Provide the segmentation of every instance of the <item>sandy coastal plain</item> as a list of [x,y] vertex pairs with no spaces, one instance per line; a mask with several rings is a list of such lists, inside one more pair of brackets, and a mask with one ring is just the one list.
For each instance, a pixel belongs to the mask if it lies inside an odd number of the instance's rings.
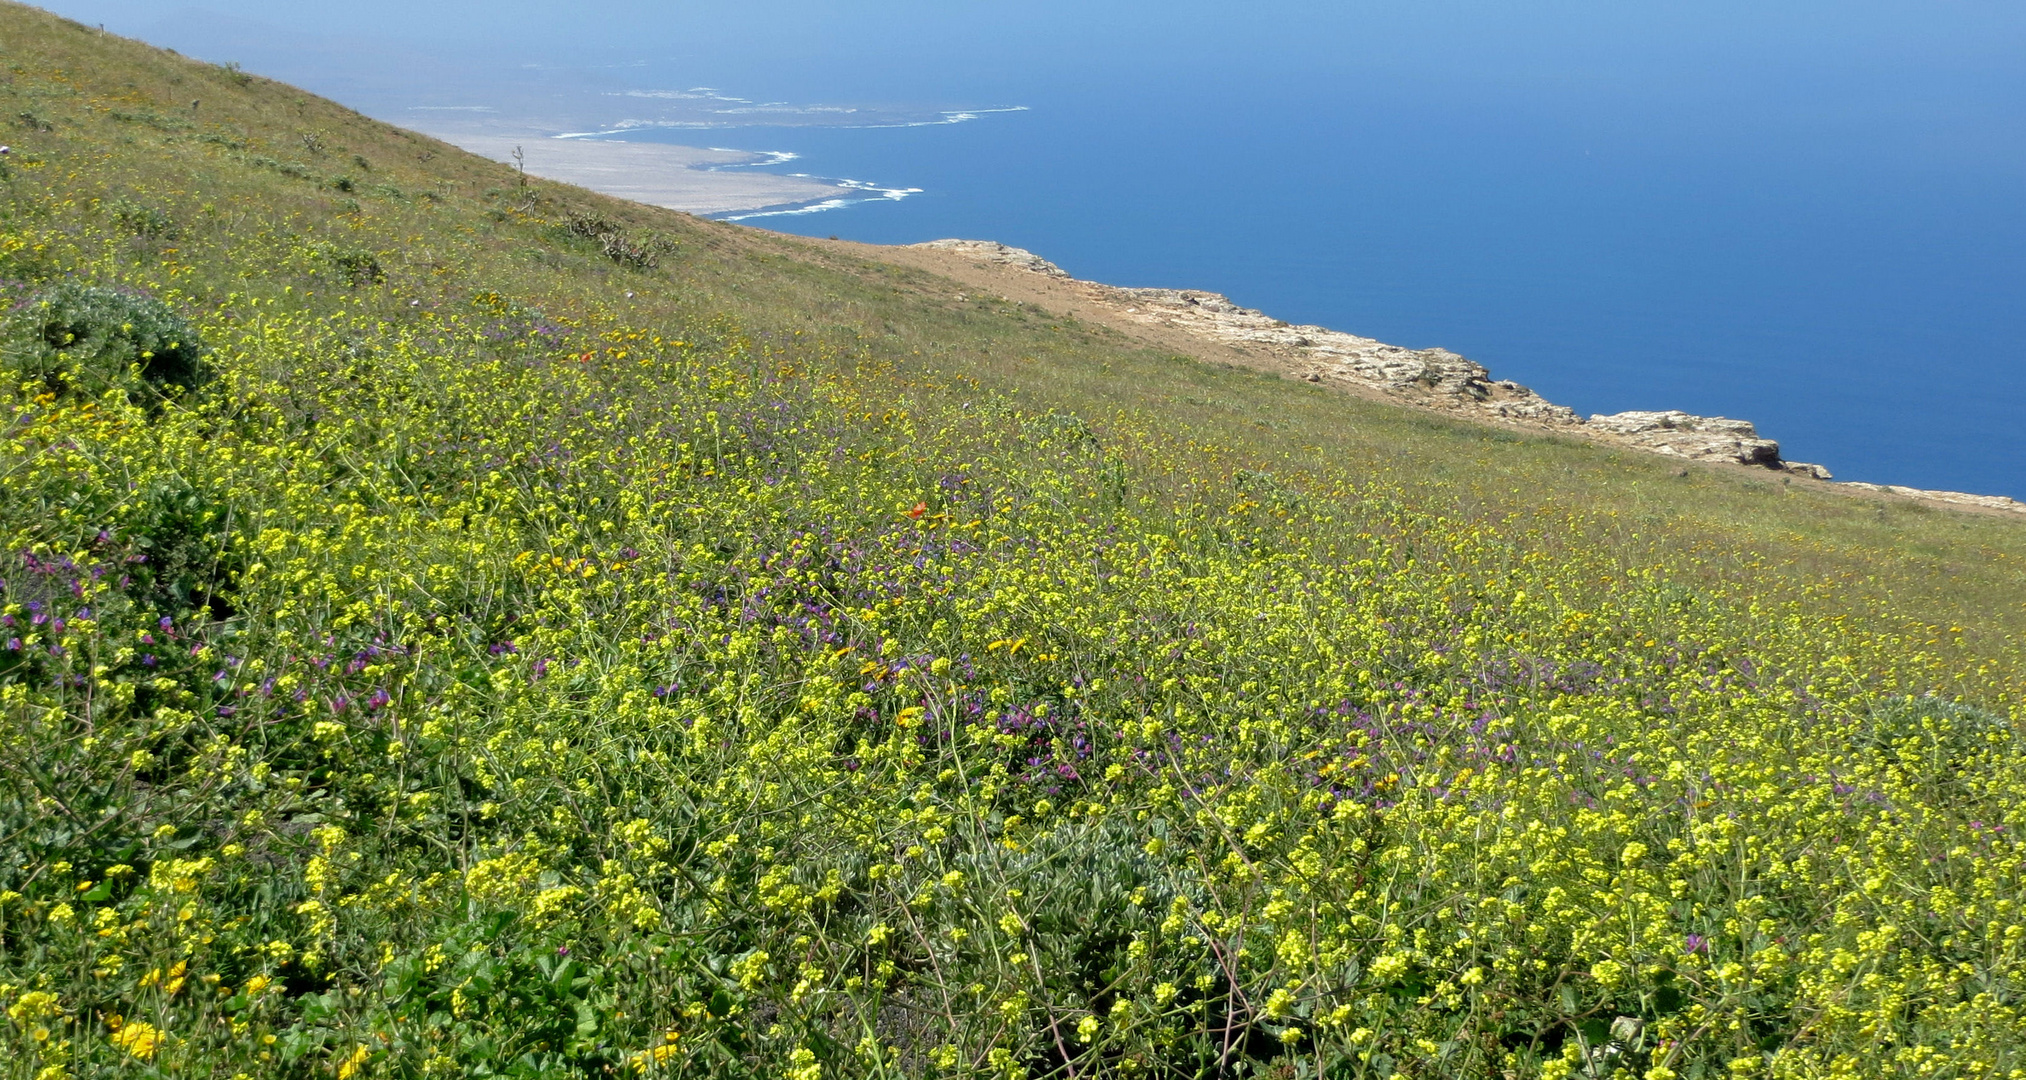
[[586,188],[633,201],[701,215],[722,215],[814,203],[841,195],[838,185],[825,180],[736,168],[768,160],[767,155],[749,152],[596,138],[562,138],[538,135],[515,136],[438,131],[429,133],[464,150],[512,165],[516,148],[521,150],[527,175]]

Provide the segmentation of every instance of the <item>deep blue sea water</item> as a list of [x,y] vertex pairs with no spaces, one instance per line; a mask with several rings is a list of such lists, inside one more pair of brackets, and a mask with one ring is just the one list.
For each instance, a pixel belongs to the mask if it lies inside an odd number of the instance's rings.
[[[483,56],[494,73],[540,57],[542,78],[650,88],[716,87],[760,101],[896,102],[918,109],[1026,106],[956,124],[883,128],[765,126],[637,131],[627,137],[798,154],[780,169],[922,192],[815,214],[750,219],[765,228],[886,243],[969,236],[1027,247],[1087,279],[1211,289],[1290,321],[1317,323],[1406,346],[1447,346],[1584,413],[1660,407],[1750,419],[1792,459],[1825,463],[1841,478],[2026,497],[2026,6],[1982,0],[1791,0],[1787,3],[1439,0],[1221,5],[1196,0],[958,5],[769,3],[691,7],[603,1],[564,9],[523,0],[424,7],[369,0],[342,8],[216,2],[291,30],[372,35],[268,51],[241,25],[234,58],[401,122],[402,83],[419,65],[372,65],[366,42],[397,33],[410,48]],[[135,25],[143,35],[207,56],[202,20]],[[67,14],[146,9],[135,0],[70,0]],[[470,75],[471,101],[493,91]]]
[[[877,198],[841,210],[746,219],[762,227],[887,244],[951,236],[994,239],[1034,250],[1088,280],[1212,289],[1292,322],[1313,322],[1408,346],[1448,346],[1585,413],[1661,407],[1751,419],[1793,459],[1826,463],[1842,478],[2026,497],[2026,204],[2017,177],[1933,174],[1913,165],[1852,170],[1833,145],[1795,147],[1737,139],[1717,153],[1651,136],[1596,134],[1473,114],[1307,115],[1270,126],[1258,122],[1284,102],[1225,98],[1169,109],[1148,101],[1059,102],[955,125],[872,130],[760,128],[710,132],[711,145],[798,153],[783,169],[924,190],[897,202]],[[694,142],[694,131],[647,136]]]

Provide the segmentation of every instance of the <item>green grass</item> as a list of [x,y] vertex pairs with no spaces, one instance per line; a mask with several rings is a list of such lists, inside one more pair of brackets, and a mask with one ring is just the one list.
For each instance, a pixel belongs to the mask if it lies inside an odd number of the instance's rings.
[[191,392],[22,377],[61,363],[19,310],[6,319],[0,626],[0,1070],[11,1076],[1441,1076],[2026,1076],[2020,707],[2026,522],[1828,493],[1814,486],[1465,423],[1146,350],[1111,332],[799,241],[549,186],[258,77],[194,63],[15,6],[0,6],[0,110],[15,148],[0,179],[0,296],[9,309],[73,280],[155,296],[203,334],[209,378]]

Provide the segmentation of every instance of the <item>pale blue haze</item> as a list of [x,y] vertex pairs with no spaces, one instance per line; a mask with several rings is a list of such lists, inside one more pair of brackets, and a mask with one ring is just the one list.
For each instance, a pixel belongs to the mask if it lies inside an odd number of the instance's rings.
[[1026,105],[959,125],[878,129],[748,127],[637,136],[801,155],[784,169],[925,190],[908,199],[753,224],[886,243],[965,235],[1027,246],[1087,279],[1209,288],[1291,321],[1319,323],[1401,344],[1449,346],[1586,413],[1665,407],[1752,419],[1793,457],[1855,479],[2026,497],[2026,4],[1986,2],[1639,3],[1616,0],[1518,5],[1504,2],[864,4],[270,4],[214,0],[207,9],[245,24],[118,0],[53,4],[69,16],[302,83],[396,121],[425,88],[433,101],[577,81],[654,90],[707,86],[760,101],[884,104],[921,110]]

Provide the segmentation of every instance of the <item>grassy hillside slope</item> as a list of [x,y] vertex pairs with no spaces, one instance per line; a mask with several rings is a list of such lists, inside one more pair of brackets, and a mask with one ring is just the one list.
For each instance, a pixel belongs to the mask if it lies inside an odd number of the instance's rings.
[[[2026,528],[2011,520],[1819,494],[1769,479],[1498,431],[1177,358],[1028,306],[955,298],[950,282],[813,244],[551,187],[285,87],[0,4],[0,285],[5,424],[0,489],[0,1070],[11,1076],[1535,1076],[2026,1076],[2026,914],[2020,907]],[[203,345],[203,379],[179,391],[166,368]]]

